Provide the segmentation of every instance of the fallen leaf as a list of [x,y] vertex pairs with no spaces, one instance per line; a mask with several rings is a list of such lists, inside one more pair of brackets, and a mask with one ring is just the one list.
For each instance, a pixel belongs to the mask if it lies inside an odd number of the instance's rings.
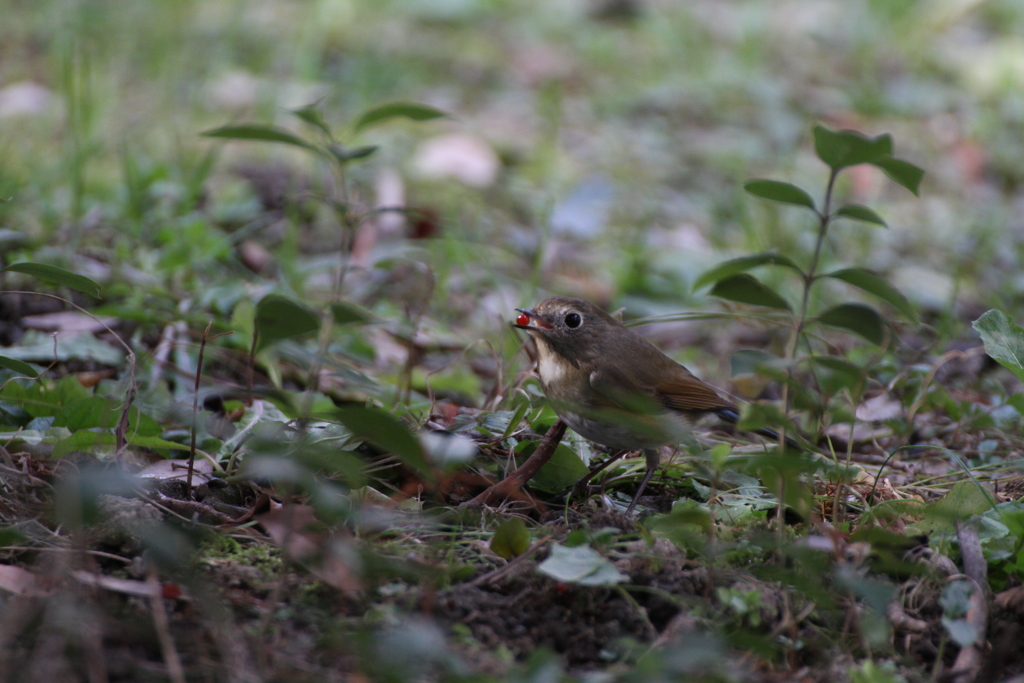
[[178,599],[188,599],[187,595],[179,584],[142,581],[108,576],[79,570],[72,572],[72,577],[83,585],[101,588],[113,592],[136,597],[168,597]]
[[899,418],[903,412],[902,403],[891,394],[886,391],[865,400],[857,407],[856,414],[857,419],[867,422],[879,422]]
[[91,333],[100,332],[116,322],[116,318],[108,317],[93,317],[77,311],[58,311],[54,312],[25,316],[20,319],[20,323],[26,328],[66,334]]
[[490,144],[481,138],[463,133],[453,133],[428,139],[419,146],[413,158],[413,165],[422,176],[433,179],[454,179],[468,186],[478,188],[488,187],[496,181],[500,168],[500,160]]
[[362,581],[346,562],[347,557],[355,552],[353,541],[345,528],[329,529],[316,518],[312,506],[297,505],[287,505],[255,517],[278,546],[292,559],[305,567],[315,576],[330,585],[352,595],[362,589]]
[[0,565],[0,590],[4,590],[19,596],[32,597],[40,597],[52,593],[52,588],[44,584],[42,577],[22,568],[9,565]]

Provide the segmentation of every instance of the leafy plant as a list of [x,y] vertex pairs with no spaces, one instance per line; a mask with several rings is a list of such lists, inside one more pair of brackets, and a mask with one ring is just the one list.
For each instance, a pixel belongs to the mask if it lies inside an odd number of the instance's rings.
[[554,543],[548,558],[537,566],[538,571],[558,581],[586,586],[609,586],[626,581],[627,577],[619,572],[612,563],[590,547],[585,545],[569,547]]
[[763,606],[761,593],[757,590],[744,590],[728,587],[718,587],[715,592],[718,600],[730,610],[734,618],[741,625],[745,624],[757,629],[761,624],[761,616],[760,611]]
[[331,300],[314,308],[286,293],[271,292],[254,306],[243,300],[235,309],[235,322],[246,335],[250,346],[250,365],[258,358],[268,369],[274,383],[280,385],[282,373],[271,350],[290,341],[317,335],[319,349],[315,356],[304,358],[308,368],[307,393],[278,402],[284,415],[301,418],[302,434],[295,438],[282,439],[288,446],[271,447],[275,439],[262,439],[262,453],[251,465],[252,470],[294,491],[306,492],[321,513],[336,514],[337,499],[335,488],[323,475],[339,477],[352,489],[365,484],[365,477],[351,448],[361,443],[381,448],[427,481],[433,479],[434,471],[423,445],[404,423],[386,411],[372,406],[349,404],[337,409],[317,391],[321,365],[327,362],[328,348],[338,325],[361,326],[375,321],[374,317],[344,297],[344,282],[355,231],[377,211],[359,204],[347,171],[354,164],[364,162],[377,152],[377,146],[357,144],[359,134],[369,128],[397,118],[423,122],[444,116],[443,112],[424,105],[401,102],[374,107],[357,116],[343,134],[337,133],[326,121],[317,103],[288,112],[307,129],[301,135],[271,124],[243,123],[224,126],[203,133],[208,138],[277,144],[303,149],[328,166],[334,178],[332,189],[320,199],[336,213],[340,227],[340,257],[335,271]]
[[[356,230],[380,210],[403,210],[399,207],[368,209],[357,202],[346,171],[351,165],[367,160],[377,152],[377,145],[356,145],[353,141],[366,129],[400,117],[414,121],[428,121],[445,116],[444,112],[422,104],[403,102],[392,102],[373,107],[357,116],[344,136],[337,134],[327,122],[316,103],[288,112],[308,128],[309,135],[300,135],[274,125],[258,123],[245,123],[222,126],[202,133],[206,137],[227,140],[263,142],[290,146],[305,150],[329,166],[334,178],[333,191],[322,199],[337,213],[341,228],[339,249],[340,257],[334,277],[332,299],[319,316],[301,304],[282,295],[275,294],[264,298],[256,308],[251,338],[253,353],[273,342],[319,332],[321,358],[326,349],[334,324],[363,324],[371,318],[342,297],[344,279],[348,268],[348,261]],[[316,373],[311,368],[310,385],[316,387]]]
[[[821,204],[817,204],[807,191],[791,183],[760,178],[745,183],[744,190],[757,197],[811,211],[816,221],[816,233],[811,252],[800,257],[773,252],[748,255],[722,263],[699,276],[693,288],[710,287],[711,296],[770,310],[765,317],[790,330],[783,364],[761,364],[758,368],[783,384],[784,407],[788,410],[791,401],[798,407],[815,409],[821,422],[829,396],[844,393],[855,406],[866,386],[866,368],[825,352],[825,348],[814,336],[819,327],[833,327],[855,334],[879,347],[884,347],[890,337],[891,322],[876,309],[860,302],[839,303],[819,310],[812,306],[814,291],[826,281],[842,282],[886,303],[906,320],[917,321],[915,309],[900,291],[880,274],[863,267],[848,267],[822,272],[821,263],[830,228],[842,218],[887,228],[885,220],[871,208],[858,204],[836,204],[835,192],[838,177],[845,169],[865,163],[881,169],[889,178],[916,195],[924,172],[909,162],[894,156],[891,135],[871,137],[855,131],[835,131],[820,125],[813,128],[815,155],[830,168]],[[748,272],[769,265],[792,272],[800,281],[799,300],[794,302]],[[793,378],[797,370],[810,372],[826,399],[820,402]],[[744,426],[758,426],[777,418],[754,409],[744,420]]]
[[[393,102],[376,106],[358,115],[349,127],[349,135],[340,138],[330,127],[316,103],[288,112],[309,128],[311,136],[301,136],[279,127],[267,124],[249,123],[227,125],[202,133],[206,137],[233,140],[265,142],[291,146],[306,150],[328,164],[335,178],[333,195],[325,199],[336,211],[343,227],[341,248],[344,255],[349,252],[355,229],[375,212],[357,207],[346,173],[349,165],[369,159],[379,148],[373,145],[356,145],[348,142],[348,138],[355,138],[364,130],[397,118],[403,118],[415,121],[427,121],[443,117],[445,113],[427,105],[404,102]],[[339,267],[335,285],[337,295],[340,291],[345,270],[344,261]]]
[[993,309],[987,312],[973,322],[973,327],[981,337],[987,354],[1016,375],[1019,379],[1024,380],[1024,328],[1016,324],[1005,314],[998,310]]

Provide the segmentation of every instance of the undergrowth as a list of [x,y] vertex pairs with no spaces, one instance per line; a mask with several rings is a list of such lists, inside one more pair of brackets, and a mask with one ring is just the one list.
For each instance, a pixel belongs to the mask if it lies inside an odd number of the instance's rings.
[[[893,137],[815,125],[808,140],[753,126],[670,146],[658,131],[711,112],[755,100],[753,120],[773,106],[769,93],[708,74],[680,83],[649,71],[710,52],[720,40],[744,43],[729,59],[757,63],[774,49],[754,39],[704,32],[686,11],[660,8],[668,25],[691,36],[686,46],[645,18],[595,17],[600,27],[562,41],[573,60],[532,48],[565,29],[556,10],[542,12],[543,32],[506,41],[532,58],[504,87],[537,95],[536,130],[495,151],[471,129],[505,126],[504,99],[479,96],[490,118],[468,122],[446,87],[458,72],[472,91],[501,79],[500,49],[473,42],[484,68],[461,61],[438,77],[431,61],[396,49],[397,35],[416,51],[425,35],[454,50],[473,10],[456,3],[438,14],[418,5],[417,31],[357,31],[326,15],[304,28],[299,65],[322,64],[354,90],[301,107],[257,104],[229,114],[213,105],[191,118],[178,149],[124,143],[113,157],[104,147],[117,71],[106,60],[122,40],[131,44],[125,70],[164,68],[153,46],[121,35],[108,46],[86,24],[67,27],[57,87],[68,109],[60,150],[32,181],[22,168],[2,168],[0,446],[0,667],[13,680],[428,680],[589,680],[597,670],[612,680],[933,680],[966,672],[981,680],[1018,674],[1024,527],[1020,473],[1024,331],[1012,320],[1019,293],[997,275],[1016,247],[975,227],[962,249],[992,255],[993,272],[976,263],[936,267],[949,281],[913,265],[942,226],[920,222],[919,192],[924,172],[894,153]],[[584,296],[614,309],[703,376],[720,376],[744,403],[740,434],[711,430],[664,461],[636,518],[623,514],[645,465],[630,457],[600,473],[584,496],[572,489],[604,453],[570,434],[526,485],[490,506],[471,503],[522,466],[557,420],[509,323],[513,310],[551,292]],[[480,176],[449,169],[411,180],[436,141],[467,151]],[[339,44],[380,42],[401,64],[387,69],[329,57]],[[439,88],[428,104],[387,101],[402,73],[417,74]],[[887,106],[867,56],[846,65],[861,81],[860,110]],[[802,445],[795,451],[741,436],[768,426]],[[634,33],[647,36],[644,69],[618,55]],[[950,304],[974,282],[991,293],[977,311]],[[896,8],[884,23],[874,9],[857,16],[885,27],[918,25]],[[601,106],[580,115],[579,91],[605,91]],[[1007,189],[1019,181],[1011,163],[989,169]],[[217,44],[203,41],[182,62],[211,60]],[[748,178],[759,165],[797,182]],[[174,95],[197,101],[203,91],[179,82]],[[602,66],[602,79],[579,68],[580,55]],[[970,318],[985,347],[966,343]],[[966,164],[967,144],[947,153]],[[741,190],[766,201],[747,208]],[[698,311],[707,293],[719,308]]]

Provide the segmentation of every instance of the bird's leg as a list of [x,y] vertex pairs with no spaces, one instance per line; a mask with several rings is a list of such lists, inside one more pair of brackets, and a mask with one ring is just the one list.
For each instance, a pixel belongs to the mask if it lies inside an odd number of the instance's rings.
[[573,494],[582,491],[589,483],[592,478],[618,460],[630,451],[622,450],[612,454],[602,463],[591,470],[574,485],[573,490]]
[[646,472],[633,499],[628,508],[626,514],[631,515],[646,486],[660,463],[660,455],[658,449],[645,449],[644,452],[647,468]]

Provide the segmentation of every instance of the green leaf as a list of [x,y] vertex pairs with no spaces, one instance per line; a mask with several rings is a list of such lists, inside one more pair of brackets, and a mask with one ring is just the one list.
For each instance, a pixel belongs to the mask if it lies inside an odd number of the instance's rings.
[[873,138],[860,132],[849,130],[832,130],[818,124],[813,131],[816,153],[821,160],[831,167],[834,173],[844,168],[863,163],[874,163],[883,156],[892,155],[892,137],[886,133]]
[[55,417],[53,427],[66,427],[72,432],[88,429],[111,429],[117,424],[119,417],[119,403],[111,399],[98,396],[90,396],[90,397],[67,404],[60,411]]
[[[578,454],[565,444],[558,444],[550,460],[542,466],[530,481],[531,485],[543,491],[550,492],[559,492],[573,485],[588,473],[588,469]],[[523,441],[516,448],[516,455],[528,457],[535,450],[537,443],[532,441]]]
[[1019,379],[1024,380],[1024,329],[1010,320],[1005,314],[998,310],[994,309],[988,311],[971,324],[981,337],[987,354],[998,362],[1012,371]]
[[1016,393],[1007,398],[1006,403],[1014,408],[1020,415],[1024,415],[1024,394]]
[[590,471],[578,454],[563,443],[559,443],[555,448],[555,452],[533,478],[529,480],[530,484],[553,493],[563,490],[581,479]]
[[60,458],[77,451],[93,452],[96,447],[103,446],[110,447],[116,444],[115,435],[109,431],[102,431],[82,430],[73,433],[69,437],[62,439],[54,444],[54,449],[51,455],[55,458]]
[[529,533],[522,518],[514,517],[501,523],[496,530],[489,543],[490,549],[503,558],[510,560],[529,550],[530,540]]
[[965,619],[953,619],[943,615],[941,622],[952,640],[961,648],[971,646],[980,641],[980,635],[976,626]]
[[57,382],[55,386],[37,382],[24,385],[18,382],[6,382],[0,388],[0,396],[4,401],[17,406],[33,417],[49,417],[56,416],[64,406],[76,401],[88,398],[91,393],[73,376],[69,375]]
[[[741,414],[736,427],[743,431],[755,431],[766,428],[775,430],[781,425],[788,424],[789,420],[782,409],[776,404],[765,402],[745,404],[741,407]],[[784,374],[782,370],[775,368],[771,368],[765,374],[770,375],[774,373]],[[798,398],[791,392],[793,399]]]
[[554,542],[548,558],[537,567],[538,571],[558,581],[590,586],[609,586],[627,581],[628,577],[620,573],[611,562],[586,545],[567,547]]
[[379,147],[375,145],[363,146],[352,148],[347,148],[337,143],[333,143],[327,148],[333,157],[344,165],[352,161],[369,157],[377,151]]
[[20,544],[28,539],[17,527],[4,527],[0,529],[0,548],[4,548]]
[[730,356],[730,372],[732,376],[747,374],[753,374],[759,372],[762,366],[769,365],[778,360],[777,357],[768,352],[758,349],[739,349]]
[[974,481],[962,481],[956,483],[943,497],[930,504],[925,514],[924,523],[933,522],[933,529],[940,529],[953,530],[953,521],[964,521],[975,515],[979,515],[992,508],[995,504],[991,493]]
[[864,222],[875,224],[884,227],[888,227],[884,220],[875,212],[866,206],[855,204],[851,204],[840,207],[835,213],[836,216],[840,216]]
[[970,582],[962,580],[949,582],[943,591],[939,601],[943,609],[944,615],[951,618],[960,618],[967,614],[970,608],[971,598],[973,591],[973,587]]
[[404,424],[389,413],[378,408],[358,405],[348,405],[338,409],[337,414],[339,421],[357,437],[369,442],[390,453],[422,475],[432,475],[432,469],[427,461],[419,441]]
[[322,151],[318,147],[295,135],[283,129],[274,126],[258,124],[243,124],[239,125],[229,125],[203,132],[202,136],[207,137],[237,140],[264,141],[291,145],[303,148],[322,155]]
[[307,307],[284,296],[276,294],[268,294],[257,304],[254,324],[256,333],[259,335],[258,350],[262,349],[275,342],[285,339],[293,338],[316,332],[320,326],[320,318],[318,314]]
[[394,102],[380,105],[366,111],[358,117],[353,127],[354,132],[358,133],[366,128],[397,117],[407,118],[414,121],[425,121],[447,116],[446,113],[429,106],[410,102]]
[[305,488],[309,487],[314,474],[310,469],[293,457],[274,456],[251,453],[244,461],[242,472],[246,477],[267,479],[277,484],[286,483]]
[[[92,396],[65,404],[55,417],[53,427],[65,427],[72,432],[88,429],[114,429],[119,422],[123,407],[122,403],[112,398],[97,396]],[[162,429],[154,419],[132,406],[129,410],[129,421],[128,432],[142,437],[154,437],[161,433]]]
[[31,262],[20,262],[6,267],[0,272],[7,271],[24,273],[59,285],[66,286],[98,298],[102,295],[100,285],[91,279],[54,266]]
[[790,268],[797,272],[801,272],[799,266],[789,258],[772,252],[758,254],[736,258],[722,263],[701,275],[694,284],[693,289],[696,290],[706,285],[720,280],[752,269],[764,265],[778,265]]
[[708,506],[695,500],[685,498],[674,502],[669,513],[655,515],[647,519],[644,524],[655,537],[665,538],[683,548],[698,550],[702,547],[708,534],[712,532],[714,526]]
[[5,355],[12,359],[32,363],[48,364],[53,361],[64,362],[71,360],[82,360],[107,366],[118,367],[124,362],[125,353],[119,346],[115,346],[92,335],[76,335],[65,337],[57,337],[56,348],[52,336],[33,330],[28,330],[17,346],[4,349]]
[[318,102],[293,110],[288,111],[306,123],[320,130],[327,136],[331,136],[330,130],[322,116]]
[[783,297],[751,275],[743,273],[719,280],[710,291],[710,295],[741,303],[763,306],[776,309],[791,311],[790,305]]
[[1024,539],[1024,510],[1020,509],[1019,505],[1014,509],[1007,509],[1001,505],[999,511],[998,519],[1005,525],[1015,538],[1019,540]]
[[189,451],[191,446],[184,444],[170,441],[158,436],[152,436],[140,435],[129,433],[126,437],[127,443],[138,448],[159,449],[163,449],[183,451]]
[[871,307],[861,304],[850,303],[836,306],[819,315],[817,319],[822,324],[845,329],[861,336],[879,346],[884,342],[886,325],[880,314]]
[[762,179],[755,179],[745,183],[744,188],[747,192],[761,198],[784,203],[802,206],[816,210],[813,200],[807,192],[793,184],[779,181]]
[[854,392],[862,391],[865,383],[863,370],[856,365],[843,359],[831,356],[814,356],[810,360],[825,369],[823,376],[819,376],[823,389],[832,395],[844,389]]
[[354,304],[348,302],[340,301],[331,305],[333,320],[334,324],[350,324],[357,323],[362,324],[373,322],[375,318],[372,313]]
[[444,470],[449,471],[465,466],[476,456],[478,449],[475,442],[467,436],[462,434],[436,431],[425,431],[420,437],[421,445],[429,457],[431,463]]
[[[157,438],[163,433],[163,429],[157,421],[147,413],[143,412],[134,405],[128,410],[128,433],[129,437],[135,437],[140,439],[147,438]],[[118,417],[123,411],[123,405],[118,405]]]
[[34,378],[38,377],[39,373],[33,366],[21,361],[3,356],[0,356],[0,368],[9,369],[19,374],[30,378]]
[[517,430],[522,421],[531,407],[529,400],[521,400],[517,408],[513,411],[503,432],[500,440],[503,441],[511,436],[513,432]]
[[889,178],[912,192],[915,196],[919,196],[919,187],[925,173],[922,169],[907,161],[890,156],[885,156],[870,163],[884,171]]
[[229,328],[249,337],[255,332],[255,313],[256,307],[252,300],[246,297],[239,300],[232,310],[231,319],[229,324]]
[[822,276],[841,280],[872,294],[887,302],[899,311],[912,322],[916,322],[917,316],[914,307],[898,289],[881,276],[870,270],[862,268],[848,268],[829,273]]

